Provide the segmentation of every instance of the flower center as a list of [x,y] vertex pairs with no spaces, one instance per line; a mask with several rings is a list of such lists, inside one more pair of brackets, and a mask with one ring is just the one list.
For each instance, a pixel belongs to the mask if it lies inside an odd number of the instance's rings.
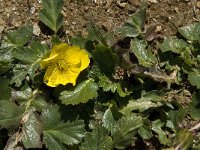
[[58,67],[61,71],[67,71],[69,69],[74,72],[77,72],[78,70],[81,66],[81,62],[79,60],[78,64],[77,62],[75,63],[71,63],[64,59],[59,59],[57,63]]

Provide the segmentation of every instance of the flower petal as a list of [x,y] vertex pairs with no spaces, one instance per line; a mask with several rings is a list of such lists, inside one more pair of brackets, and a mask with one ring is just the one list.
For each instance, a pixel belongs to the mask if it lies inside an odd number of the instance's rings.
[[80,47],[74,46],[70,46],[66,52],[65,54],[65,58],[67,58],[69,63],[70,63],[75,65],[80,63],[81,64],[79,70],[81,71],[85,69],[89,66],[90,60],[87,52],[86,51],[86,50],[78,48]]

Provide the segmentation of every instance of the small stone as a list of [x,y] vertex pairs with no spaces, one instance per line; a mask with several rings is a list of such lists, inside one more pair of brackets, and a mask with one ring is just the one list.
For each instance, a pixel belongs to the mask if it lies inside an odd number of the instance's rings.
[[37,36],[39,36],[41,32],[40,28],[38,24],[39,23],[34,23],[33,28],[33,34]]
[[120,2],[120,0],[118,0],[116,3],[118,6],[123,8],[126,7],[126,3],[124,2]]
[[76,22],[74,21],[71,23],[74,25],[76,25]]
[[0,25],[0,34],[4,31],[5,27],[4,25]]
[[5,23],[5,22],[1,16],[0,18],[0,25],[6,24]]
[[157,3],[159,1],[155,0],[148,0],[148,2],[153,3]]
[[200,8],[200,2],[199,0],[196,4],[197,8]]
[[20,27],[22,23],[23,22],[19,21],[13,20],[11,23],[12,25],[16,27]]
[[157,26],[156,28],[156,32],[158,32],[162,30],[162,27],[161,26]]
[[31,7],[30,9],[30,13],[33,14],[35,13],[35,7]]

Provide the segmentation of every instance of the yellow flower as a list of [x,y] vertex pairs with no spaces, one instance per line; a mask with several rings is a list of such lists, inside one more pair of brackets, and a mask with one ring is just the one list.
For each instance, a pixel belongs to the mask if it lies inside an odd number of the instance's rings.
[[42,60],[40,63],[41,68],[47,68],[44,78],[44,82],[49,86],[54,87],[58,86],[60,84],[65,85],[72,82],[73,86],[76,84],[76,80],[81,71],[82,71],[88,67],[90,62],[90,60],[88,54],[84,49],[80,49],[79,47],[75,46],[70,46],[66,44],[62,44],[54,46],[48,58]]

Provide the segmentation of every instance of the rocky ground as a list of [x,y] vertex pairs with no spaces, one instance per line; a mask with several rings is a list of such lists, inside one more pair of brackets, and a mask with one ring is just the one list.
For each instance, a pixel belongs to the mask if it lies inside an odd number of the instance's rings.
[[[68,36],[73,36],[78,34],[87,35],[86,28],[88,23],[91,18],[95,23],[105,28],[110,31],[121,25],[128,17],[134,13],[141,4],[140,0],[65,0],[64,8],[62,12],[65,18],[63,30]],[[147,25],[153,24],[157,26],[161,35],[167,36],[172,35],[176,33],[176,28],[190,23],[195,21],[199,21],[200,11],[200,1],[194,0],[148,0],[147,19]],[[1,37],[9,30],[15,29],[28,22],[32,22],[34,26],[34,33],[36,36],[40,36],[45,39],[48,35],[41,31],[38,24],[39,22],[38,13],[41,8],[41,0],[0,0],[0,33]]]

